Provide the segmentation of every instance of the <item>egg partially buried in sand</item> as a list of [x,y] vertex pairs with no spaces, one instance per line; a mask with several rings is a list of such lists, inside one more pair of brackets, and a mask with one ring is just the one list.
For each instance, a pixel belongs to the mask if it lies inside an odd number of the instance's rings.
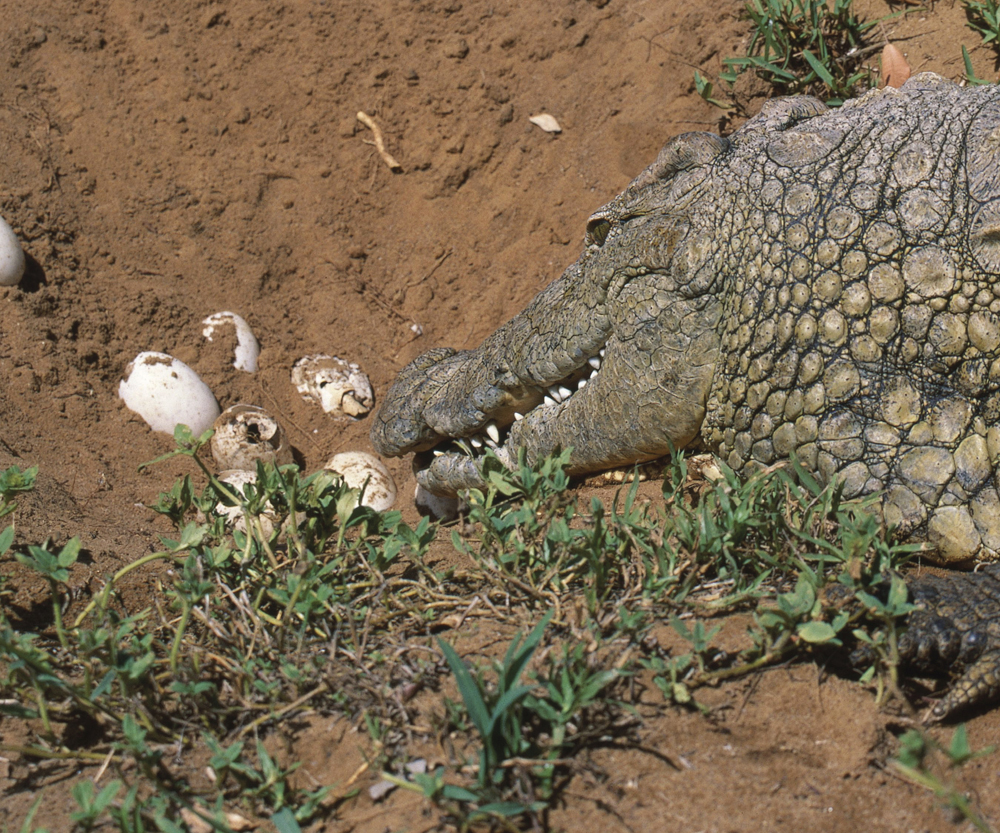
[[11,226],[0,216],[0,286],[14,286],[19,282],[25,271],[26,262],[24,253],[19,241]]
[[187,425],[196,436],[209,429],[220,414],[220,408],[210,389],[189,366],[167,354],[156,352],[141,352],[126,368],[126,378],[121,381],[118,394],[128,408],[143,418],[152,430],[172,434],[177,424]]
[[365,452],[345,452],[334,455],[323,468],[339,474],[347,485],[355,490],[364,487],[362,504],[378,511],[386,511],[392,507],[397,493],[395,484],[388,469],[377,456]]

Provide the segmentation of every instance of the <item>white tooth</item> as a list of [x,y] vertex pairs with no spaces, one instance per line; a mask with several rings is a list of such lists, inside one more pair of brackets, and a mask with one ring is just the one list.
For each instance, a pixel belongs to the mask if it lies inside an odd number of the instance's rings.
[[581,379],[578,383],[578,390],[582,390],[586,385],[588,380],[586,379]]
[[558,390],[561,397],[564,400],[570,396],[571,396],[572,392],[571,390],[561,385]]
[[599,352],[599,354],[600,358],[604,358],[606,353],[606,348],[601,348]]
[[515,421],[521,421],[524,417],[524,415],[520,413],[516,412],[515,411],[514,416]]
[[556,404],[555,400],[553,399],[549,396],[545,396],[543,399],[543,404],[548,405],[552,405]]
[[500,437],[498,428],[495,423],[492,421],[486,425],[485,430],[487,434],[494,443],[498,444],[500,441]]
[[433,454],[435,457],[439,457],[444,455],[444,452],[440,450],[433,450]]
[[588,363],[594,370],[598,370],[601,365],[601,361],[599,357],[593,357],[588,359]]
[[473,447],[478,449],[482,447],[483,443],[481,439],[477,436],[473,436],[475,437],[470,438],[470,442]]
[[562,401],[562,397],[557,386],[552,386],[548,389],[549,395],[558,403]]

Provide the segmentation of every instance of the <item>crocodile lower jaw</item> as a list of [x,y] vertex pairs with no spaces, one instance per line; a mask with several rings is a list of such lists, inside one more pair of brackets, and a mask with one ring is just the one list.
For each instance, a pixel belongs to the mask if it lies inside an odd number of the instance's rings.
[[513,421],[520,421],[528,413],[544,408],[554,408],[550,418],[554,418],[572,397],[586,386],[599,373],[606,350],[602,347],[597,355],[589,358],[568,376],[546,388],[534,388],[522,402],[530,406],[524,412],[514,411],[512,421],[500,422],[496,419],[489,420],[479,431],[464,437],[448,438],[430,450],[418,453],[414,459],[414,469],[419,470],[427,467],[433,459],[451,453],[458,453],[475,459],[484,456],[490,449],[512,465],[516,459],[516,454],[504,454],[504,447]]

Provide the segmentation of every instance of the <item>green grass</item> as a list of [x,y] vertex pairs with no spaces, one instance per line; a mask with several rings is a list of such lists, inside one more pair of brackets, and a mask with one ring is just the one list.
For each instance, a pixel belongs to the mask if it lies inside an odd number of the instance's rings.
[[[875,75],[864,62],[869,52],[866,34],[878,22],[864,22],[854,13],[851,0],[749,0],[744,10],[752,26],[745,56],[723,59],[725,69],[718,78],[732,86],[741,72],[753,71],[782,95],[806,93],[819,96],[834,106],[875,84]],[[712,87],[696,74],[696,86],[700,95],[715,105]]]
[[[157,549],[110,574],[92,599],[73,602],[67,592],[80,550],[77,538],[59,545],[20,543],[9,526],[0,535],[0,556],[44,577],[51,591],[50,621],[37,629],[0,615],[0,665],[9,699],[0,710],[33,726],[34,740],[8,754],[108,767],[99,789],[86,776],[72,783],[76,829],[181,830],[183,813],[196,814],[223,831],[229,809],[291,831],[332,811],[352,794],[333,783],[306,790],[294,787],[295,762],[281,764],[263,743],[284,719],[304,708],[340,714],[369,727],[376,761],[393,782],[427,796],[458,827],[539,820],[572,775],[578,754],[597,738],[616,734],[630,705],[632,676],[648,668],[666,701],[695,709],[699,687],[793,656],[827,652],[863,641],[872,660],[867,676],[881,693],[897,691],[895,645],[897,625],[909,609],[901,581],[884,590],[882,576],[913,553],[884,535],[865,501],[844,501],[838,488],[823,488],[799,466],[770,469],[743,481],[722,465],[715,481],[692,477],[682,456],[672,458],[657,499],[641,498],[637,482],[621,489],[612,504],[581,500],[564,471],[566,454],[509,473],[494,458],[486,461],[487,488],[470,492],[468,519],[448,534],[425,520],[410,528],[397,512],[379,513],[357,505],[357,494],[328,472],[303,477],[295,466],[259,468],[257,481],[238,494],[205,468],[199,453],[208,438],[178,431],[176,455],[189,457],[203,486],[184,476],[154,505],[177,529]],[[409,759],[391,694],[402,678],[441,689],[439,720],[457,738],[453,760],[430,772],[406,775],[401,763]],[[515,634],[503,659],[470,665],[447,640],[431,640],[428,627],[466,610],[473,597],[492,600],[495,627]],[[717,629],[704,619],[734,609],[756,611],[752,646],[741,655],[723,655],[711,645]],[[153,608],[131,610],[118,591],[131,578],[162,564],[170,567]],[[31,487],[34,472],[9,470],[0,477],[0,513],[11,514],[17,493]],[[669,620],[690,649],[674,655],[643,639],[655,620]],[[209,788],[193,786],[183,761],[208,760],[215,779]],[[431,552],[450,545],[462,555],[466,567],[441,569]],[[430,658],[403,666],[399,646],[424,643]],[[93,739],[86,748],[70,745],[62,728],[72,722]],[[239,505],[244,524],[228,525],[218,506]]]

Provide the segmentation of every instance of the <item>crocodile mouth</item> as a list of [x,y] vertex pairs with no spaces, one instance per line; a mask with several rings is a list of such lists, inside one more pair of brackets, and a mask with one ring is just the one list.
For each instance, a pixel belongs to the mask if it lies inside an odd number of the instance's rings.
[[[588,358],[574,371],[557,382],[545,387],[526,387],[516,406],[506,409],[505,415],[498,415],[488,421],[476,432],[462,437],[446,438],[432,448],[417,453],[414,457],[414,470],[419,471],[428,468],[436,458],[449,454],[456,454],[475,459],[483,457],[491,450],[500,455],[509,466],[517,460],[504,458],[504,448],[512,426],[527,416],[545,408],[562,409],[578,392],[583,390],[599,373],[607,350],[603,346],[596,355]],[[545,417],[552,418],[558,410]]]

